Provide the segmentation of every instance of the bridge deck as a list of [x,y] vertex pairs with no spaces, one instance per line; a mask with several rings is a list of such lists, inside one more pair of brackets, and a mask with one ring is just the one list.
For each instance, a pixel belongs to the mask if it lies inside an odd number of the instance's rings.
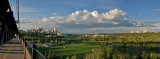
[[0,59],[24,59],[24,51],[22,50],[22,46],[19,40],[15,38],[13,38],[13,39],[9,41],[5,44],[4,43],[1,47],[0,45]]

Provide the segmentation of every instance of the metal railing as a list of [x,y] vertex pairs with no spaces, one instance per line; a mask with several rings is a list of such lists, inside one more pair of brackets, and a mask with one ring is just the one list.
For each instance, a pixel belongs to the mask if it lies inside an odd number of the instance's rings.
[[[10,4],[8,0],[2,0],[0,3],[0,7],[1,5],[0,10],[0,45],[4,43],[5,43],[11,39],[15,37],[15,34],[19,34],[19,32],[16,24],[17,24],[13,15],[13,10],[12,12]],[[23,38],[19,36],[19,38],[21,41],[23,48],[23,49],[25,53],[25,57],[23,58],[28,59],[36,59],[36,58],[38,55],[40,59],[46,59],[36,48],[36,46],[37,45],[33,44],[32,45]],[[29,45],[31,49],[32,47],[32,55],[29,50]],[[19,19],[19,13],[18,15],[18,21]],[[19,10],[19,5],[18,8]],[[18,2],[19,4],[19,1]]]
[[[24,52],[24,58],[27,59],[45,59],[47,58],[43,56],[36,48],[36,47],[35,43],[32,44],[30,43],[25,39],[21,37],[19,38],[21,41]],[[32,53],[31,54],[29,48],[32,49]],[[37,58],[38,55],[39,58]]]

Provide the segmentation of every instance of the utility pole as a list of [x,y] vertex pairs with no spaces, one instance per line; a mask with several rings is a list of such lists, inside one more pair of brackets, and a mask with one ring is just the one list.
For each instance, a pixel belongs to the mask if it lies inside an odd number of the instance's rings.
[[18,3],[18,24],[19,22],[19,0],[17,1]]
[[19,23],[19,28],[18,28],[20,31],[20,23],[19,19],[20,21],[19,16],[19,0],[17,0],[17,5],[18,9],[17,7],[18,11],[17,10],[18,18],[18,22],[16,23]]

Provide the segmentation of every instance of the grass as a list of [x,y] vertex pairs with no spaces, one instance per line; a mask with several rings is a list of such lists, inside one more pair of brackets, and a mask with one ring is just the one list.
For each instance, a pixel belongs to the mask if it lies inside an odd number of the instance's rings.
[[[77,59],[82,59],[84,58],[86,54],[88,54],[92,53],[92,49],[95,48],[107,47],[108,45],[109,44],[105,45],[107,43],[109,42],[105,42],[92,41],[94,42],[91,41],[87,42],[74,42],[69,44],[61,45],[50,47],[44,48],[46,47],[38,47],[38,50],[42,52],[41,53],[44,55],[46,50],[47,53],[50,53],[47,51],[51,50],[54,51],[55,55],[59,57],[58,58],[64,59],[68,56],[70,57],[75,55],[79,58]],[[130,54],[136,56],[141,53],[142,45],[143,44],[138,43],[134,43],[130,42],[126,43],[125,42],[126,46],[125,48],[122,43],[117,43],[119,44],[115,43],[110,43],[110,41],[109,43],[113,45],[113,47],[110,47],[114,50],[112,51],[114,55],[121,55],[121,53],[125,52],[123,50],[127,48],[127,52],[126,50],[125,53],[127,53],[129,56]],[[159,54],[159,46],[156,46],[159,44],[155,43],[153,45],[150,43],[145,43],[146,47],[145,45],[145,50],[144,50],[146,53],[146,55],[150,55],[148,54],[153,53]],[[133,52],[136,51],[138,52]]]
[[[135,33],[136,34],[131,34],[127,33],[129,34],[113,34],[114,38],[109,38],[108,36],[107,41],[98,41],[90,40],[87,42],[79,42],[82,41],[87,38],[83,38],[79,41],[75,39],[76,40],[71,40],[69,39],[71,43],[63,45],[63,44],[56,46],[50,47],[44,48],[46,47],[37,47],[40,52],[44,55],[45,55],[45,51],[48,56],[50,50],[53,51],[54,51],[54,55],[58,56],[58,59],[66,59],[66,58],[68,55],[71,59],[71,55],[72,56],[76,55],[78,59],[82,59],[84,58],[86,54],[91,54],[93,48],[97,48],[98,53],[101,49],[103,52],[103,49],[105,53],[113,55],[113,59],[117,59],[118,56],[118,59],[120,59],[120,56],[123,59],[125,59],[129,57],[130,58],[138,58],[140,56],[144,55],[143,59],[149,58],[153,59],[156,58],[154,59],[160,58],[160,57],[157,56],[160,56],[160,33],[145,33],[141,34]],[[35,37],[34,37],[33,41],[35,41],[35,39],[40,39]],[[88,37],[88,39],[93,39],[90,37]],[[107,55],[105,54],[104,54],[105,56]],[[32,36],[31,38],[33,38]],[[50,40],[49,38],[48,40]],[[60,39],[59,41],[61,41]],[[99,51],[98,49],[99,47]]]
[[37,49],[43,53],[41,54],[44,54],[46,50],[47,53],[49,49],[50,51],[50,49],[54,51],[55,55],[62,58],[66,58],[67,56],[71,57],[71,56],[75,55],[79,58],[81,59],[86,55],[84,54],[88,54],[91,53],[93,48],[97,48],[101,45],[92,45],[81,42],[76,42],[72,43],[64,45],[55,46],[46,48],[44,47],[40,47]]

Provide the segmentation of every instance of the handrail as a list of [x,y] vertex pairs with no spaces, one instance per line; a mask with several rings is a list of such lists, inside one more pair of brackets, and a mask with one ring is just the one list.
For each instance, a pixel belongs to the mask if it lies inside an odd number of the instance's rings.
[[30,47],[31,46],[32,48],[32,44],[27,41],[26,40],[27,45],[28,43]]
[[[22,43],[23,48],[25,52],[25,56],[26,54],[26,48],[28,49],[27,45],[28,47],[29,45],[32,49],[32,54],[29,56],[32,56],[28,58],[36,59],[36,56],[39,56],[40,58],[41,59],[46,59],[46,57],[45,57],[36,49],[36,45],[34,43],[32,44],[25,40],[24,38],[20,37],[20,39]],[[26,58],[28,57],[24,56],[25,59],[28,59]],[[29,52],[27,52],[27,53],[31,53]]]
[[47,59],[37,50],[35,50],[37,54],[38,54],[40,58],[45,59]]

